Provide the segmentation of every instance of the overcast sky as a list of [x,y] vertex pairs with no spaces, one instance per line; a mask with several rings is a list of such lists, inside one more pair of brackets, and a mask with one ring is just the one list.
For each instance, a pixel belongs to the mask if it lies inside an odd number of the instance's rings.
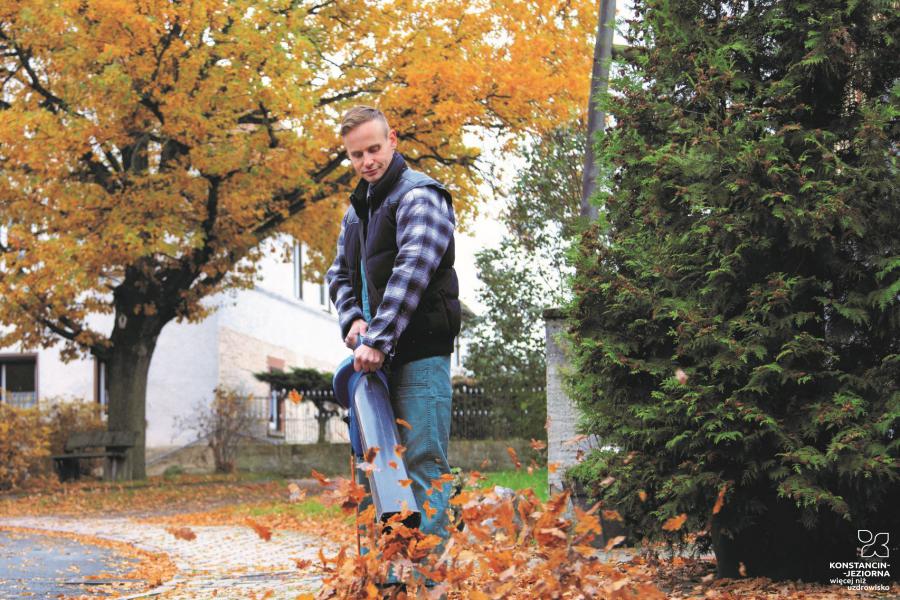
[[[478,301],[478,289],[481,284],[477,276],[475,266],[475,253],[480,249],[497,246],[504,235],[504,229],[497,218],[503,199],[492,200],[489,189],[485,188],[482,195],[483,201],[480,207],[480,216],[470,224],[468,235],[457,231],[456,238],[456,267],[460,285],[460,298],[467,306],[477,313],[483,312],[485,306]],[[516,169],[521,167],[523,161],[517,157],[498,162],[503,170],[502,183],[508,188],[515,177]],[[631,17],[631,3],[620,0],[617,4],[617,22],[621,31],[623,19]],[[486,156],[498,156],[493,148],[483,146],[482,151]],[[617,32],[614,43],[625,44],[625,39]]]

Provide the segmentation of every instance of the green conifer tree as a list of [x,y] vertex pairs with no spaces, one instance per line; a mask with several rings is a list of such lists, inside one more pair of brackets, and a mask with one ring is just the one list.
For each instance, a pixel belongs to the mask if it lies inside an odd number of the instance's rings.
[[[599,435],[607,449],[594,454],[573,473],[593,485],[594,493],[619,509],[638,536],[658,537],[709,531],[721,576],[754,575],[819,579],[835,576],[828,561],[856,560],[857,529],[889,533],[894,552],[900,530],[898,452],[900,403],[900,172],[897,161],[900,124],[900,10],[894,1],[705,0],[639,0],[628,43],[645,51],[628,53],[605,101],[616,123],[599,142],[600,173],[608,189],[600,195],[601,219],[581,242],[572,316],[576,366],[572,389],[584,413],[585,431]],[[660,526],[682,513],[688,520],[673,534]]]

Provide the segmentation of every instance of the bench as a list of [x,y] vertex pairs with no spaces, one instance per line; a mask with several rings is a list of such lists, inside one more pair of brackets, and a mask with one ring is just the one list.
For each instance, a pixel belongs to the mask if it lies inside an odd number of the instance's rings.
[[67,439],[64,449],[64,454],[52,456],[53,460],[61,482],[78,479],[80,475],[79,462],[83,460],[105,458],[104,471],[104,479],[115,480],[124,476],[123,470],[125,465],[126,452],[134,447],[137,435],[134,431],[92,431],[90,432],[73,432]]

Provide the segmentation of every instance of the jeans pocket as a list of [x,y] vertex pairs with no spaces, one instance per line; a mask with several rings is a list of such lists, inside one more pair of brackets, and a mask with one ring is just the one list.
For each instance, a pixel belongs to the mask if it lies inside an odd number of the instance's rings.
[[428,388],[431,382],[431,369],[430,365],[415,364],[419,361],[414,361],[404,365],[395,375],[395,379],[394,384],[397,390],[404,390],[423,389]]

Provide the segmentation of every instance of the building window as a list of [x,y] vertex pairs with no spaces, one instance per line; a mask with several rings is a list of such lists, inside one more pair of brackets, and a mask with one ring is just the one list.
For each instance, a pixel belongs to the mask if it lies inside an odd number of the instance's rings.
[[95,358],[95,383],[94,390],[95,400],[102,408],[103,412],[107,412],[109,403],[108,381],[107,372],[107,365],[105,361]]
[[301,242],[295,242],[293,248],[293,260],[292,264],[293,268],[293,278],[294,296],[299,299],[303,299],[303,250]]
[[[294,296],[298,299],[304,299],[304,296],[310,303],[315,303],[317,298],[320,307],[327,312],[332,312],[331,304],[327,285],[324,283],[316,284],[312,282],[304,281],[304,266],[306,250],[301,242],[295,242],[293,248],[293,258],[292,263]],[[303,294],[305,286],[307,294]]]
[[270,390],[269,399],[269,407],[268,411],[269,415],[268,424],[268,428],[270,432],[279,432],[283,430],[283,419],[282,414],[283,404],[279,393],[274,389]]
[[[268,413],[268,430],[270,434],[276,435],[284,433],[284,412],[285,414],[284,394],[270,386]],[[275,357],[267,356],[267,366],[269,372],[283,372],[286,367],[286,360]]]
[[37,358],[33,356],[0,357],[0,402],[21,408],[27,408],[37,406]]

